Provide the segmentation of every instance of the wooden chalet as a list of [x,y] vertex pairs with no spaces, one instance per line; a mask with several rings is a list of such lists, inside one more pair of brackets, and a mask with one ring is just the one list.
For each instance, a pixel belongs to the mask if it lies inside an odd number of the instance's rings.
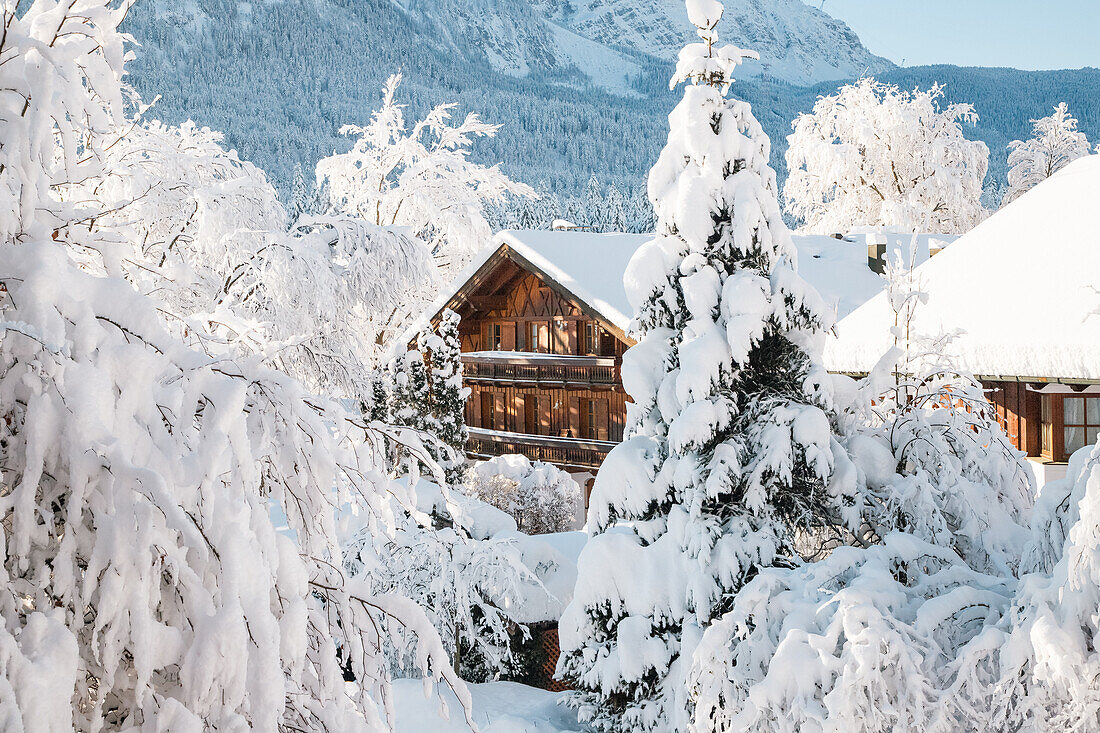
[[[1065,475],[1065,463],[1074,451],[1097,442],[1100,432],[1100,316],[1091,315],[1100,310],[1100,213],[1100,157],[1088,157],[1074,163],[1001,210],[951,245],[949,249],[915,269],[930,300],[916,310],[914,331],[928,335],[959,331],[951,350],[959,367],[979,377],[1015,445],[1031,458],[1039,485]],[[838,337],[826,347],[826,367],[835,372],[862,374],[870,370],[891,344],[888,330],[895,318],[884,296],[879,295],[838,323]]]
[[622,276],[629,258],[648,237],[622,234],[598,234],[576,231],[503,232],[432,309],[433,321],[447,307],[460,315],[465,385],[472,391],[466,406],[466,421],[470,432],[469,455],[480,458],[515,453],[559,465],[591,488],[591,480],[612,447],[624,437],[627,397],[621,385],[620,369],[623,352],[634,343],[626,334],[629,320]]

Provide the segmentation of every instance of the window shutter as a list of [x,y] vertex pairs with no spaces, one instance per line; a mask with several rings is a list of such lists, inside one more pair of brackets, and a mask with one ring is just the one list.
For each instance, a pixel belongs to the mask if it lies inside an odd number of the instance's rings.
[[507,430],[519,433],[523,432],[522,416],[523,416],[523,396],[510,391],[504,395],[508,406],[508,425]]
[[507,430],[506,425],[505,398],[504,393],[496,393],[493,395],[494,403],[494,416],[495,418],[493,428],[495,430]]
[[481,413],[480,428],[492,430],[494,427],[492,423],[492,402],[493,396],[489,393],[483,392],[480,394],[481,406]]
[[581,437],[580,434],[580,399],[577,397],[571,397],[569,400],[569,417],[568,421],[570,437],[577,438]]
[[514,351],[516,347],[516,327],[515,323],[506,323],[502,325],[502,345],[501,349],[504,351]]
[[605,441],[609,440],[609,401],[606,399],[599,399],[597,402],[597,439]]
[[549,396],[538,396],[538,418],[539,428],[538,433],[546,435],[551,435],[551,400]]

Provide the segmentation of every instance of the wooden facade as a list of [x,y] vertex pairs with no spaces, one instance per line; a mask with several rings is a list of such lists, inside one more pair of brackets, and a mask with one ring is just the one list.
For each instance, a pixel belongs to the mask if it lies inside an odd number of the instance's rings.
[[1084,384],[1057,386],[1042,382],[1011,382],[992,379],[981,379],[983,384],[1003,426],[1017,448],[1031,457],[1057,463],[1065,462],[1078,448],[1094,444],[1100,436],[1100,394],[1094,386]]
[[[622,330],[535,263],[504,242],[442,306],[460,313],[465,382],[471,391],[464,416],[471,433],[467,451],[475,458],[518,452],[574,472],[596,472],[612,447],[623,439],[628,398],[622,387],[620,371],[624,351],[634,343]],[[1034,459],[1063,464],[1077,447],[1095,442],[1100,433],[1100,385],[1051,385],[1052,379],[981,378],[1004,428],[1018,449]]]
[[470,431],[469,454],[479,458],[519,452],[534,460],[550,462],[570,471],[595,473],[612,447],[623,439],[627,397],[622,387],[620,372],[623,353],[632,343],[623,332],[561,285],[503,244],[446,305],[460,314],[465,385],[471,389],[464,415]]

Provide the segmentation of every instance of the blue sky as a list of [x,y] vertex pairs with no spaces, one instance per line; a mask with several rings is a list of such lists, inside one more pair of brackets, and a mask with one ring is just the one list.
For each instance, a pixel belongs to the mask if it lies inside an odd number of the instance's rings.
[[[848,23],[872,52],[908,66],[941,63],[982,66],[1007,66],[1025,69],[1057,69],[1087,66],[1100,67],[1100,0],[824,0],[824,10]],[[809,4],[820,8],[822,0],[805,0]]]

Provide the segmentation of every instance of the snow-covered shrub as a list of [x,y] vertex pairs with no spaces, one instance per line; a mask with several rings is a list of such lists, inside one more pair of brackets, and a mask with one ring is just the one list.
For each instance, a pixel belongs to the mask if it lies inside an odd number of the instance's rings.
[[515,519],[519,531],[532,535],[569,531],[576,527],[576,513],[580,503],[580,488],[568,473],[548,463],[532,462],[523,455],[505,455],[475,464],[469,470],[466,479],[466,492],[471,496],[504,511]]
[[1010,203],[1075,160],[1090,154],[1091,149],[1085,134],[1077,129],[1078,120],[1069,114],[1068,107],[1065,102],[1057,104],[1052,115],[1033,121],[1034,136],[1026,141],[1015,140],[1009,144],[1010,153],[1008,159],[1008,191],[1004,194],[1002,206]]
[[624,357],[622,382],[634,401],[627,440],[612,451],[598,474],[589,512],[589,528],[596,533],[581,555],[576,593],[560,622],[563,657],[558,671],[578,687],[571,701],[593,729],[601,731],[682,731],[688,726],[687,670],[702,632],[728,609],[736,592],[765,567],[791,562],[795,532],[831,520],[831,481],[838,461],[846,460],[830,426],[830,381],[819,360],[825,324],[820,299],[794,272],[795,251],[779,210],[775,172],[768,166],[770,142],[745,102],[724,98],[734,69],[750,52],[716,44],[715,28],[724,8],[714,0],[691,0],[687,10],[702,39],[681,51],[673,84],[691,82],[670,118],[669,140],[648,180],[658,220],[658,236],[639,250],[628,267],[625,285],[637,315],[632,328],[639,342]]
[[1095,641],[1100,634],[1100,513],[1100,446],[1082,448],[1071,459],[1066,479],[1046,484],[1040,497],[1033,541],[1027,552],[1032,573],[1023,577],[1011,612],[1001,627],[1005,633],[1003,644],[986,655],[999,663],[1000,677],[997,685],[991,685],[992,730],[1092,731],[1100,725],[1100,693],[1096,686],[1100,663]]
[[[456,670],[468,681],[482,682],[508,672],[512,658],[511,638],[517,631],[515,614],[522,611],[526,598],[544,592],[538,578],[525,563],[522,550],[510,536],[516,526],[505,517],[491,516],[494,510],[464,496],[422,480],[411,495],[393,503],[399,517],[397,531],[384,537],[370,531],[356,533],[344,560],[351,574],[366,576],[375,592],[396,592],[415,601],[426,610],[435,627],[439,629]],[[415,649],[397,642],[386,649],[396,670],[405,674],[416,672]],[[437,519],[442,516],[450,518],[451,526],[439,527]],[[397,495],[404,493],[403,485],[393,484],[390,489]]]
[[869,541],[893,531],[903,531],[940,546],[951,547],[975,570],[1007,575],[1017,573],[1034,497],[1033,475],[1003,429],[978,380],[954,366],[950,352],[954,334],[926,335],[913,331],[914,311],[927,300],[911,257],[906,262],[899,255],[886,263],[887,295],[896,319],[891,328],[895,345],[862,385],[858,409],[865,411],[859,431],[849,444],[856,465],[882,464],[881,449],[885,447],[895,468],[876,477],[865,469],[866,489],[850,507],[860,513],[862,540]]
[[788,212],[803,221],[807,231],[821,233],[847,232],[858,226],[896,227],[908,232],[966,233],[987,215],[980,203],[990,155],[985,143],[965,139],[961,124],[977,122],[977,114],[970,104],[952,104],[942,107],[943,87],[907,92],[867,77],[841,87],[836,94],[819,98],[812,111],[795,119],[786,157],[789,174],[782,193]]
[[316,170],[318,184],[326,188],[334,210],[384,226],[405,226],[429,244],[441,270],[443,283],[459,271],[488,240],[491,233],[485,212],[486,206],[513,196],[533,196],[531,188],[511,180],[495,166],[487,167],[469,161],[470,145],[476,137],[494,137],[500,126],[486,123],[475,114],[469,114],[458,126],[449,122],[456,104],[440,104],[409,129],[402,106],[395,99],[402,75],[391,75],[384,88],[383,103],[365,127],[345,125],[340,133],[356,137],[352,150],[320,160]]
[[1013,579],[977,573],[960,562],[952,548],[928,543],[908,534],[893,533],[871,548],[841,547],[820,561],[791,569],[774,568],[764,570],[736,595],[732,610],[707,630],[696,653],[690,683],[695,710],[692,731],[844,732],[980,730],[965,716],[956,716],[954,686],[965,686],[973,676],[989,678],[988,670],[961,664],[968,645],[981,646],[988,623],[997,621],[1011,603]]

